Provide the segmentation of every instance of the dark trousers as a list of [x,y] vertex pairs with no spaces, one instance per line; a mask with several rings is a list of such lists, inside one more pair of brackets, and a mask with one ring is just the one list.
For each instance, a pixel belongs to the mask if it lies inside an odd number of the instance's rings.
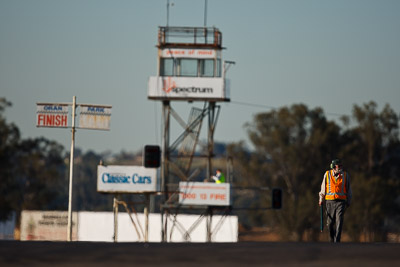
[[333,242],[340,242],[344,216],[345,211],[346,207],[346,201],[338,200],[327,200],[326,203],[327,227],[328,226],[330,237],[330,241]]

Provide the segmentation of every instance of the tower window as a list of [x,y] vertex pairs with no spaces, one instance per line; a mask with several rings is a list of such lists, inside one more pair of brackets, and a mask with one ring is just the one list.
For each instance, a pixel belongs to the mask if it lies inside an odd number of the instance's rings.
[[161,66],[160,75],[163,76],[174,76],[174,59],[170,58],[163,58],[161,61]]
[[199,61],[200,65],[200,76],[203,77],[213,77],[214,75],[214,60],[212,59],[204,59]]
[[193,77],[221,77],[221,59],[204,59],[182,58],[161,58],[160,65],[160,76],[170,76]]
[[178,64],[178,76],[198,77],[198,60],[196,59],[181,59],[179,60],[180,64]]

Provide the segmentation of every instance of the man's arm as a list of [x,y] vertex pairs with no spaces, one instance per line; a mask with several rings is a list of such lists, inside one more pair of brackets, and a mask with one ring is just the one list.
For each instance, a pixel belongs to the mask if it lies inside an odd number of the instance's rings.
[[216,182],[218,182],[220,180],[219,175],[215,175],[211,177],[213,178],[212,179]]
[[322,183],[321,184],[321,191],[319,193],[319,205],[322,205],[322,203],[326,193],[326,172],[325,172]]

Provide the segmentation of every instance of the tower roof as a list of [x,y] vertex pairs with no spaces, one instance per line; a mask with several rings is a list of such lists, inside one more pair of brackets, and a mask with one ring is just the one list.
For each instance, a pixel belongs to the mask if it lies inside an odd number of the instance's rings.
[[158,40],[158,47],[161,48],[184,47],[202,48],[223,49],[222,44],[222,34],[217,28],[213,27],[166,27],[163,26],[159,27]]

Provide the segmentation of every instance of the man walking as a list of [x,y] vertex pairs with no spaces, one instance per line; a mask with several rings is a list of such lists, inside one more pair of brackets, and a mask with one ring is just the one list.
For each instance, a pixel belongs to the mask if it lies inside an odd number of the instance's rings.
[[327,226],[328,226],[331,242],[340,242],[344,216],[346,208],[350,206],[352,195],[350,184],[350,178],[347,172],[343,171],[342,165],[339,159],[334,159],[330,165],[331,169],[325,172],[321,186],[321,190],[319,193],[319,205],[322,205],[324,198],[326,203]]

